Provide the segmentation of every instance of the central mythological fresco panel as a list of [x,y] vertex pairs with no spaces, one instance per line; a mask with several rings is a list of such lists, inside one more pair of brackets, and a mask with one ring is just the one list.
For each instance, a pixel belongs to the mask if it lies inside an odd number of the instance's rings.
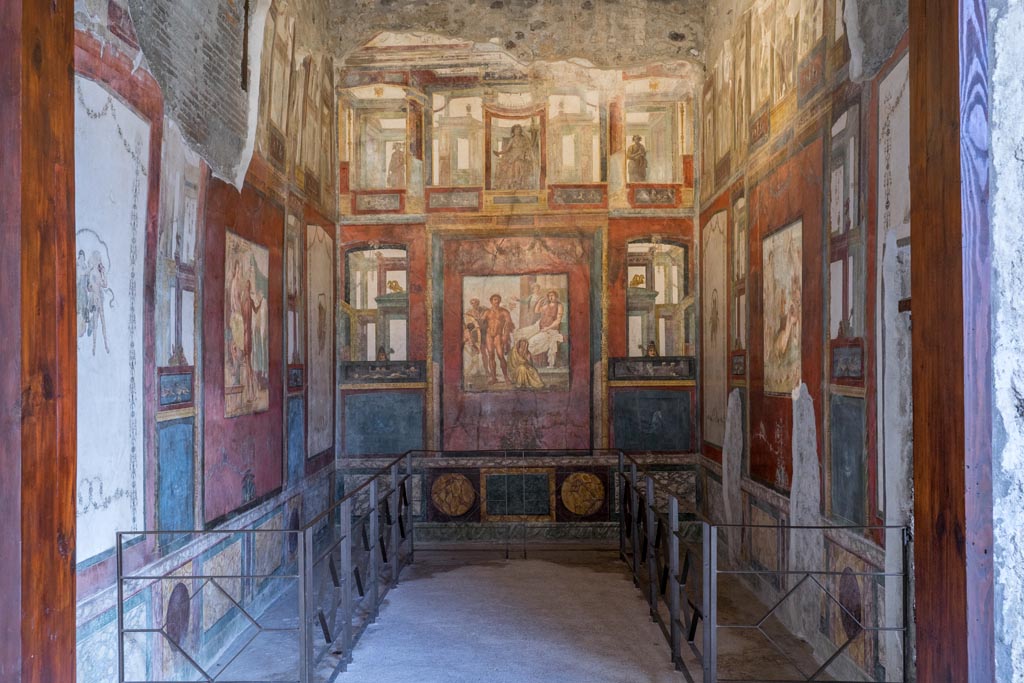
[[537,390],[565,390],[569,388],[568,340],[569,322],[567,304],[568,278],[565,274],[539,275],[464,277],[462,297],[464,306],[463,387],[466,391]]
[[590,289],[592,240],[587,236],[447,239],[444,244],[443,399],[444,448],[451,450],[588,448],[590,444]]

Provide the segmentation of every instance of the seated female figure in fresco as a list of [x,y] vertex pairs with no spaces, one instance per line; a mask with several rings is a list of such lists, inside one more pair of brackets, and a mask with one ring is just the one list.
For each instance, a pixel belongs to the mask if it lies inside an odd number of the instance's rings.
[[493,152],[499,159],[495,170],[493,186],[498,190],[519,190],[536,189],[534,179],[535,156],[534,151],[535,139],[532,135],[528,137],[524,132],[522,125],[517,124],[512,127],[511,137],[505,138],[502,149]]
[[525,339],[520,339],[511,352],[509,361],[511,373],[511,380],[513,385],[518,388],[540,389],[545,386],[538,371],[533,364],[529,350],[529,342]]

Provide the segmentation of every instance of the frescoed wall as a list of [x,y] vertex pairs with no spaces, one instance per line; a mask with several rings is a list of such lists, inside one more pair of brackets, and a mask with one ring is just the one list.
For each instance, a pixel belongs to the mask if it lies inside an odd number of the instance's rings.
[[[867,620],[897,624],[901,614],[899,587],[890,581],[883,590],[856,574],[898,566],[902,544],[897,536],[866,527],[907,524],[909,443],[905,409],[893,405],[909,372],[907,330],[908,289],[900,289],[909,274],[909,171],[906,159],[908,108],[899,102],[905,87],[906,37],[879,71],[861,74],[848,44],[843,0],[738,0],[712,13],[702,126],[715,154],[705,149],[700,196],[703,235],[725,217],[727,252],[724,262],[715,248],[701,251],[703,398],[706,509],[713,518],[759,524],[802,522],[860,527],[821,536],[816,550],[838,578],[834,587]],[[903,670],[901,647],[886,636],[857,634],[847,662],[872,676],[884,669],[890,677]],[[726,428],[736,428],[744,437],[724,455],[706,424],[719,405],[718,386],[706,382],[712,362],[728,363],[726,388],[739,400],[724,416]],[[729,330],[726,350],[711,350],[706,343],[715,281],[728,282]],[[756,567],[785,570],[790,561],[772,539],[754,534],[739,551],[742,560]],[[804,636],[819,649],[841,645],[854,627],[828,613]],[[877,424],[888,420],[893,451],[879,451]],[[797,419],[799,394],[805,386],[814,414]],[[802,481],[821,481],[813,496],[797,484]],[[798,457],[812,443],[816,459]],[[781,595],[765,588],[766,600]],[[879,309],[879,293],[890,300]]]
[[[905,396],[909,253],[906,45],[864,82],[852,82],[840,0],[730,0],[688,57],[678,50],[694,37],[649,38],[651,61],[637,45],[593,62],[547,62],[524,50],[410,29],[366,36],[343,55],[319,18],[329,14],[323,0],[278,0],[260,4],[224,49],[246,51],[248,71],[216,70],[233,117],[222,137],[186,115],[166,66],[188,57],[165,49],[151,76],[143,47],[158,33],[148,12],[141,41],[120,1],[87,0],[77,38],[78,151],[91,161],[78,166],[78,291],[80,400],[79,562],[82,646],[103,659],[82,667],[87,683],[109,679],[113,532],[130,528],[290,528],[384,461],[410,450],[442,450],[414,477],[413,506],[428,538],[493,539],[501,521],[524,519],[543,538],[608,538],[618,514],[613,450],[641,455],[660,483],[684,495],[689,511],[746,523],[776,524],[794,518],[794,481],[808,480],[794,454],[795,440],[816,444],[822,522],[858,525],[899,522],[888,493],[909,462],[907,416],[882,395]],[[899,617],[886,591],[848,576],[890,562],[895,542],[875,532],[829,534],[820,548],[845,595],[864,600],[863,613]],[[278,569],[291,551],[285,537],[269,533],[259,541],[235,539],[191,553],[175,570]],[[217,650],[235,628],[226,596],[189,593],[193,611],[174,629],[192,647]],[[133,615],[165,621],[184,600],[171,587],[134,598]],[[787,557],[758,532],[745,538],[739,557],[756,566],[782,569]],[[850,651],[858,667],[888,666],[897,645],[877,637]],[[172,547],[189,555],[189,541],[177,537],[138,544],[144,560],[161,561]],[[528,471],[494,466],[490,450],[535,451]],[[809,393],[814,431],[794,421],[794,391]],[[825,609],[815,638],[839,638],[842,616]],[[232,597],[268,600],[267,585],[228,585]],[[646,2],[623,11],[637,27],[663,11]],[[236,178],[227,166],[248,134],[253,152]],[[162,650],[153,670],[174,669]],[[452,532],[451,520],[478,526]],[[529,44],[542,29],[509,43]],[[366,28],[361,16],[345,35]]]
[[109,171],[99,175],[80,164],[76,209],[78,356],[79,385],[95,387],[102,401],[83,393],[78,403],[79,420],[78,543],[80,559],[89,560],[112,547],[114,531],[145,524],[143,386],[143,284],[147,229],[150,124],[99,83],[79,76],[76,80],[76,153],[101,162]]

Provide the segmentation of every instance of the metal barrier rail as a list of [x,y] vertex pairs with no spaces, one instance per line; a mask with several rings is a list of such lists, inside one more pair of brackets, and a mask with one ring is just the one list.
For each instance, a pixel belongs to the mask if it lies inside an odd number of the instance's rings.
[[[162,683],[165,679],[126,678],[126,640],[138,637],[164,642],[175,657],[187,663],[190,677],[177,679],[226,683],[231,666],[259,636],[266,634],[293,634],[299,651],[296,674],[277,680],[281,683],[311,683],[318,680],[333,680],[349,664],[356,641],[377,615],[385,594],[397,584],[402,569],[414,559],[414,531],[409,492],[413,456],[407,453],[382,468],[299,529],[236,529],[126,532],[117,533],[118,675],[119,683]],[[235,636],[245,641],[215,666],[203,665],[196,652],[191,652],[170,633],[166,622],[161,627],[129,627],[125,621],[125,601],[156,583],[188,579],[200,584],[195,594],[210,586],[222,593],[249,627]],[[213,548],[223,539],[254,537],[276,533],[295,547],[295,556],[271,573],[215,574],[182,574],[173,553],[187,559],[196,553],[195,547]],[[277,628],[266,626],[256,608],[234,598],[224,584],[228,581],[292,583],[295,587],[298,617],[295,627]],[[146,537],[181,539],[191,536],[194,541],[136,573],[125,572],[125,553]],[[278,599],[289,599],[287,587],[271,593]],[[163,572],[150,573],[149,566],[168,566]]]
[[[698,521],[680,521],[679,502],[675,496],[667,495],[667,511],[657,510],[654,481],[637,462],[628,456],[620,454],[617,474],[622,493],[620,512],[620,556],[630,567],[634,582],[645,594],[652,620],[659,626],[671,649],[671,659],[676,669],[689,677],[682,659],[683,632],[687,645],[698,658],[703,658],[702,650],[696,645],[696,633],[699,624],[712,609],[706,591],[692,598],[688,590],[693,588],[690,575],[693,561],[690,549],[684,546],[685,538],[682,528],[688,525],[706,527],[706,523]],[[709,651],[705,630],[704,652]],[[668,612],[667,620],[661,609],[662,604]],[[644,564],[647,571],[640,570]]]
[[[790,683],[820,680],[860,636],[867,633],[897,633],[903,653],[902,672],[895,681],[907,681],[911,665],[907,644],[909,629],[909,574],[910,532],[906,527],[747,525],[712,524],[705,520],[680,520],[678,498],[667,494],[667,510],[657,509],[654,481],[632,457],[620,455],[617,476],[622,490],[619,523],[619,553],[631,570],[635,585],[644,593],[652,620],[658,624],[670,647],[672,663],[688,680],[693,681],[683,659],[683,637],[700,666],[703,683],[756,683],[767,680]],[[897,534],[902,543],[902,564],[900,572],[838,572],[825,569],[781,570],[722,568],[719,561],[719,533],[735,530],[750,532],[757,529],[770,529],[781,535],[794,532],[831,533],[846,531],[862,535],[874,532]],[[779,617],[780,607],[803,586],[816,586],[827,599],[837,604],[852,631],[822,662],[815,661],[811,669],[806,662],[798,662],[763,629],[768,620]],[[775,650],[787,660],[797,674],[791,678],[719,678],[720,633],[759,631]],[[845,574],[869,581],[899,580],[902,623],[899,627],[864,624],[862,618],[850,612],[825,584]],[[731,576],[749,579],[777,578],[781,595],[752,623],[721,623],[718,606],[722,578]],[[695,561],[681,529],[688,525],[701,528],[700,586],[692,597],[690,570]],[[881,680],[864,671],[858,681]],[[697,645],[697,627],[701,627],[701,644]],[[828,678],[837,683],[847,683],[835,678]]]

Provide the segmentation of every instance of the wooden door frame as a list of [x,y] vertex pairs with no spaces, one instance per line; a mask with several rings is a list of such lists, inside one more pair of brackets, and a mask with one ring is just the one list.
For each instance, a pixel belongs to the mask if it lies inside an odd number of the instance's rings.
[[0,324],[5,350],[0,359],[0,520],[0,680],[40,683],[75,681],[75,527],[77,346],[75,300],[73,37],[73,0],[5,0],[0,5],[0,171]]
[[989,97],[987,0],[910,0],[910,83],[912,310],[915,562],[917,676],[920,681],[990,682],[994,680],[994,630],[991,444],[993,382],[990,337],[992,260],[989,218]]
[[[994,677],[991,445],[991,238],[988,214],[988,53],[986,0],[910,0],[912,254],[917,265],[912,271],[916,610],[918,679],[924,681],[992,681]],[[8,0],[0,4],[0,37],[10,58],[0,63],[0,224],[0,324],[9,352],[1,356],[0,397],[6,410],[0,421],[0,510],[6,523],[0,550],[0,669],[6,681],[71,681],[75,679],[75,509],[76,359],[74,297],[73,0]]]

